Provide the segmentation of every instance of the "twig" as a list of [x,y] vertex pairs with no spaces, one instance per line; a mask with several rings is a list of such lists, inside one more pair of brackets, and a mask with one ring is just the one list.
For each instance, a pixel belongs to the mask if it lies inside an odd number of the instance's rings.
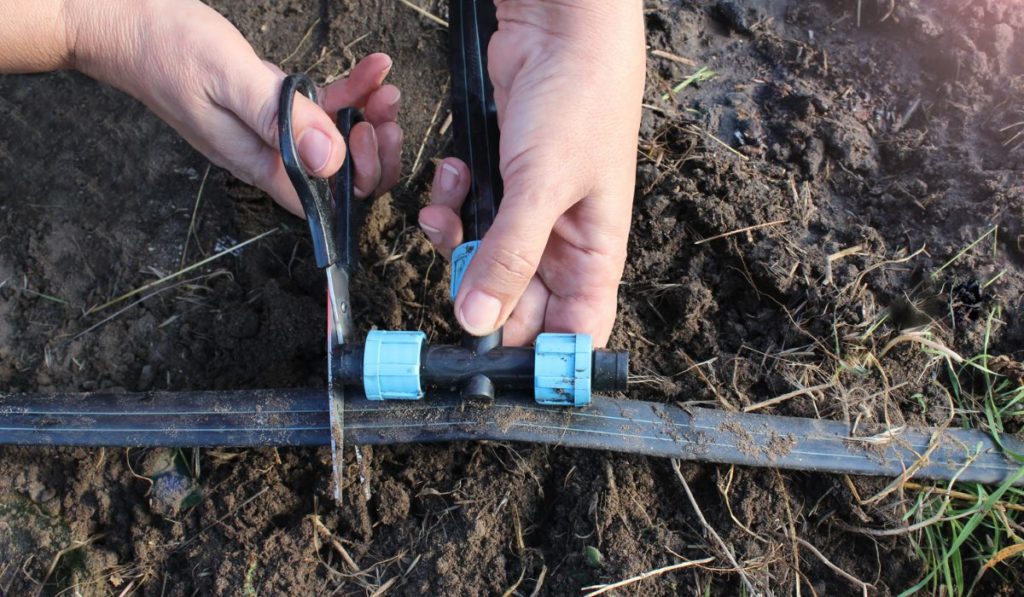
[[872,585],[858,579],[830,561],[826,556],[810,543],[800,537],[796,537],[796,541],[816,556],[819,560],[836,573],[861,588],[862,594],[866,596],[868,594],[868,590]]
[[517,591],[519,587],[522,583],[525,577],[526,570],[526,566],[523,566],[520,575],[515,583],[503,592],[502,597],[512,597]]
[[803,388],[765,400],[761,402],[746,406],[742,410],[745,412],[751,412],[757,410],[783,402],[798,396],[828,389],[834,386],[834,381],[829,383]]
[[[185,241],[183,245],[179,268],[184,267],[188,249],[189,243],[194,234],[194,230],[198,211],[201,199],[212,165],[208,163],[203,175],[199,188],[197,192]],[[201,245],[199,250],[203,253]],[[196,238],[197,246],[200,246]]]
[[379,597],[385,594],[394,584],[398,579],[398,577],[393,577],[381,585],[372,593],[371,593],[370,597]]
[[109,307],[143,292],[153,287],[192,271],[224,256],[232,253],[248,245],[258,241],[272,234],[277,232],[280,228],[273,228],[250,239],[237,244],[220,252],[173,273],[152,282],[148,283],[100,305],[93,307],[86,311],[85,316]]
[[827,256],[827,261],[832,262],[843,258],[861,253],[864,249],[863,245],[858,244],[831,254]]
[[597,589],[585,594],[584,597],[594,597],[615,589],[621,588],[637,582],[675,570],[706,564],[714,561],[714,557],[709,557],[698,560],[686,561],[645,572],[636,576],[610,584],[588,586],[581,589],[585,591],[592,589]]
[[759,593],[737,562],[729,547],[711,525],[706,520],[690,489],[688,484],[680,469],[680,461],[676,459],[671,459],[671,465],[676,475],[683,487],[688,499],[704,529],[713,537],[724,554],[740,577],[750,594],[755,595]]
[[447,21],[431,13],[425,9],[415,4],[408,0],[400,0],[400,2],[435,23],[447,28],[449,25]]
[[824,284],[831,285],[833,280],[832,262],[853,255],[860,254],[863,248],[863,245],[856,245],[827,256],[825,263],[825,269]]
[[773,221],[754,225],[734,230],[720,234],[694,242],[694,245],[699,245],[716,240],[747,232],[788,222],[788,219],[780,219]]
[[665,59],[688,66],[697,66],[697,64],[694,60],[687,58],[659,49],[651,50],[651,55],[657,57]]
[[319,516],[313,515],[311,518],[315,528],[324,534],[330,542],[333,549],[337,552],[344,562],[349,568],[353,574],[359,574],[361,570],[349,553],[344,547],[333,535],[325,525],[319,520]]

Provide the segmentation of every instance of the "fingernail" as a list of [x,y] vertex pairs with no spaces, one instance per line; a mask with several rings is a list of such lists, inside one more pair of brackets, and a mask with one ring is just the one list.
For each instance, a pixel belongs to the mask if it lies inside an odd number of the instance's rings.
[[467,332],[474,335],[484,335],[494,330],[501,310],[501,304],[498,299],[480,290],[472,290],[466,297],[459,311],[459,320]]
[[459,181],[459,173],[456,168],[447,163],[442,163],[442,170],[440,178],[440,185],[442,190],[446,192],[450,192],[454,191]]
[[300,135],[298,142],[298,149],[307,168],[313,172],[318,172],[326,166],[331,154],[331,141],[325,134],[316,129],[308,129]]
[[440,230],[436,228],[420,222],[419,225],[433,245],[440,245],[443,238]]
[[401,97],[401,91],[397,88],[390,88],[393,89],[392,97],[387,100],[388,106],[392,106],[398,103]]

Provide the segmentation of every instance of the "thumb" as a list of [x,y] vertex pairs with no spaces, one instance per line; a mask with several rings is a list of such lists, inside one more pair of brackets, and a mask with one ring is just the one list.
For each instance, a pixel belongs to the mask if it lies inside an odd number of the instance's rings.
[[463,278],[455,304],[456,317],[467,332],[476,336],[487,335],[502,326],[511,315],[538,268],[555,221],[561,213],[554,207],[560,203],[538,199],[545,195],[506,193],[494,222],[486,233]]
[[[285,74],[273,64],[263,62],[254,56],[254,60],[233,71],[235,75],[221,85],[222,99],[217,102],[232,112],[256,133],[264,143],[279,150],[278,113],[279,97]],[[308,173],[322,178],[332,175],[341,167],[345,156],[345,142],[331,118],[322,108],[301,94],[297,94],[291,116],[296,145]]]

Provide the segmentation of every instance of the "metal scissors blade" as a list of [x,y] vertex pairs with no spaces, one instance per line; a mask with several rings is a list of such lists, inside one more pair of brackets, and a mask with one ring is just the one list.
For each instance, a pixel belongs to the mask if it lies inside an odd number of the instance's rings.
[[328,314],[327,355],[329,412],[332,459],[332,473],[335,499],[340,505],[342,497],[342,489],[344,474],[344,390],[343,385],[334,383],[333,361],[339,348],[344,342],[351,330],[352,325],[349,301],[349,277],[347,271],[337,265],[333,265],[326,268],[328,303]]
[[[316,103],[316,87],[307,75],[297,74],[288,76],[283,83],[279,106],[279,132],[281,153],[285,168],[302,204],[309,226],[317,266],[325,270],[326,278],[328,311],[327,322],[327,378],[329,413],[331,430],[332,468],[335,500],[340,504],[342,496],[344,432],[344,387],[334,383],[333,362],[337,351],[352,332],[349,285],[349,274],[355,262],[355,234],[353,218],[353,182],[352,161],[348,156],[336,179],[335,192],[331,192],[327,181],[309,176],[302,164],[294,138],[291,116],[295,92],[301,92]],[[355,109],[347,108],[339,111],[337,125],[347,142],[353,124],[361,120],[361,115]]]

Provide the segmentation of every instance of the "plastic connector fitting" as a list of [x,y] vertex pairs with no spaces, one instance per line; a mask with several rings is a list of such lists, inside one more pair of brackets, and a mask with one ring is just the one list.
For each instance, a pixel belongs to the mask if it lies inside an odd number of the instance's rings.
[[363,382],[366,398],[370,400],[417,400],[423,397],[420,373],[422,350],[426,335],[419,331],[393,331],[371,330],[367,336],[363,356]]
[[470,241],[461,244],[453,250],[451,262],[452,266],[450,289],[450,298],[454,301],[458,293],[459,286],[466,271],[479,246],[480,241]]
[[588,334],[546,333],[538,336],[535,343],[534,378],[534,393],[536,402],[545,405],[557,405],[581,407],[589,404],[591,400],[592,380],[592,339]]

